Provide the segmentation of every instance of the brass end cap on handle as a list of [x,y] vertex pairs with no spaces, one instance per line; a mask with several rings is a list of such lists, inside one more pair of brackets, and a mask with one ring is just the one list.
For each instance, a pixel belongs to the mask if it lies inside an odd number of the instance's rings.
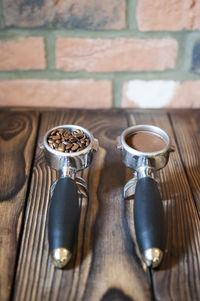
[[68,263],[71,258],[71,253],[68,249],[64,248],[58,248],[54,249],[51,253],[51,258],[54,265],[58,268],[63,268]]
[[143,254],[143,258],[145,262],[148,267],[154,268],[158,267],[162,260],[163,256],[163,251],[162,251],[158,248],[150,248],[146,250],[145,250]]

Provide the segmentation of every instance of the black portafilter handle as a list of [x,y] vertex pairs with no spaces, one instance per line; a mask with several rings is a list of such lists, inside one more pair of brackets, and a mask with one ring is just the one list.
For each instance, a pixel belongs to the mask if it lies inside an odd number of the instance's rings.
[[154,268],[158,266],[162,259],[165,247],[164,215],[164,211],[160,194],[156,181],[150,177],[144,177],[139,179],[136,185],[135,195],[134,200],[134,218],[136,237],[139,248],[144,260],[148,267]]
[[78,230],[80,211],[77,188],[75,181],[69,177],[64,177],[57,180],[51,199],[49,208],[48,217],[48,232],[49,248],[51,255],[52,260],[55,266],[59,268],[63,268],[70,260],[73,249],[75,243],[76,237]]

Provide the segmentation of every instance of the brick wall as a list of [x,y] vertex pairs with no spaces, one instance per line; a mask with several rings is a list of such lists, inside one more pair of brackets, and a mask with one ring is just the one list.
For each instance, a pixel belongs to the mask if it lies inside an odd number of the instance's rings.
[[171,107],[200,107],[200,0],[156,0],[152,1],[142,0],[81,0],[42,0],[0,0],[0,105],[47,106],[97,108],[122,107],[143,107],[148,108]]

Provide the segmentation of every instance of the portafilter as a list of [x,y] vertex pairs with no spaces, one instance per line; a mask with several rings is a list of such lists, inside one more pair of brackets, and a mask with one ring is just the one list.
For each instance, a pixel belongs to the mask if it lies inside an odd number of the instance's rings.
[[[56,267],[63,268],[69,261],[72,254],[78,227],[80,214],[79,198],[79,194],[81,194],[85,197],[87,197],[87,185],[83,178],[77,176],[76,173],[87,167],[91,163],[94,151],[97,151],[98,147],[98,142],[89,131],[82,127],[77,125],[59,125],[59,126],[49,129],[45,134],[43,138],[42,147],[43,148],[47,164],[52,168],[58,171],[59,177],[51,186],[50,193],[51,198],[48,213],[48,233],[49,249],[53,263]],[[68,133],[75,132],[77,137],[82,135],[88,138],[87,144],[74,152],[68,149],[64,150],[65,145],[61,143],[59,148],[55,149],[53,144],[49,144],[50,136],[55,137],[55,141],[59,142],[61,138],[60,135],[64,131]],[[62,137],[63,143],[67,142],[67,138]],[[73,143],[73,140],[72,136],[68,135]],[[75,148],[77,148],[76,143],[75,144]]]
[[127,128],[123,131],[120,137],[118,137],[118,148],[121,149],[123,162],[129,168],[133,169],[133,178],[124,186],[124,197],[125,199],[134,194],[134,223],[137,242],[144,261],[148,267],[154,268],[158,266],[162,259],[165,248],[165,239],[164,210],[161,198],[160,190],[156,178],[156,172],[165,167],[168,161],[170,152],[175,150],[174,149],[171,144],[170,138],[166,132],[160,128],[152,125],[138,125]]

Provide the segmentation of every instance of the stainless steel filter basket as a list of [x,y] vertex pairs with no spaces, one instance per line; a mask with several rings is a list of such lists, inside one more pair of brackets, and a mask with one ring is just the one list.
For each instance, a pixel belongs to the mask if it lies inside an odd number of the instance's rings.
[[[94,138],[92,134],[89,131],[82,127],[77,125],[60,125],[58,126],[53,128],[47,131],[43,138],[44,151],[47,164],[54,169],[58,170],[59,171],[65,170],[69,170],[73,173],[74,173],[83,169],[87,167],[90,163],[92,159],[93,153],[98,147],[98,140]],[[49,145],[47,141],[47,138],[52,131],[58,129],[66,129],[73,130],[78,129],[80,130],[87,135],[90,141],[90,143],[86,148],[81,151],[73,153],[63,153],[59,151],[52,149]]]

